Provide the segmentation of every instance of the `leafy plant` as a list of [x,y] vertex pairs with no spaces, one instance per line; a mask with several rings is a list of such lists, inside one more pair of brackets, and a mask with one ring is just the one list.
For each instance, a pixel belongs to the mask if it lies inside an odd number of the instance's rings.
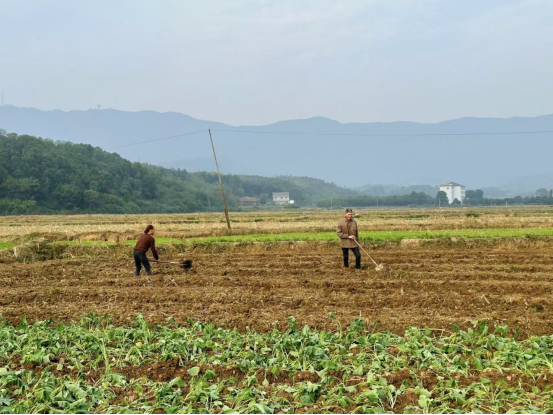
[[192,320],[185,326],[179,326],[172,320],[166,325],[151,325],[139,314],[128,326],[113,326],[109,315],[84,314],[79,323],[60,325],[47,321],[30,324],[24,319],[16,326],[3,321],[0,328],[0,413],[40,412],[65,413],[104,412],[132,413],[141,412],[264,413],[310,411],[315,412],[394,412],[398,409],[419,412],[547,412],[553,410],[551,372],[553,368],[553,336],[538,336],[519,341],[507,335],[507,326],[490,327],[475,320],[467,331],[455,326],[452,333],[412,327],[403,336],[377,331],[358,318],[345,330],[333,314],[329,316],[337,323],[337,332],[316,331],[308,327],[298,328],[294,318],[289,318],[289,330],[260,333],[250,330],[243,333]]

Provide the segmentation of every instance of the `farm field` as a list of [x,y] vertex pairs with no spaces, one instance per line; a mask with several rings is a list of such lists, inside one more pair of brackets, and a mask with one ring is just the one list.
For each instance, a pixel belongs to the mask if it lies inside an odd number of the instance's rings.
[[116,323],[127,321],[133,314],[140,313],[150,322],[160,323],[170,316],[183,323],[189,318],[213,322],[242,330],[248,327],[263,331],[271,330],[277,320],[284,325],[291,314],[300,323],[329,330],[335,325],[326,318],[331,311],[346,325],[357,316],[379,324],[382,329],[402,333],[408,326],[431,327],[449,330],[453,324],[464,324],[471,320],[488,320],[518,328],[524,335],[553,333],[553,241],[508,241],[499,243],[478,242],[471,245],[434,243],[422,246],[411,240],[409,244],[380,247],[371,250],[377,261],[388,265],[385,272],[375,272],[364,257],[365,270],[343,269],[340,247],[321,243],[296,243],[230,247],[220,246],[173,251],[171,246],[160,248],[162,259],[175,260],[185,257],[193,259],[194,267],[188,272],[171,265],[154,265],[155,276],[136,278],[132,277],[133,263],[128,249],[97,247],[88,256],[44,261],[0,264],[0,281],[5,295],[0,301],[0,309],[3,317],[15,323],[25,314],[30,322],[51,318],[57,321],[75,321],[85,312],[109,313]]
[[[367,234],[365,245],[377,261],[386,265],[385,272],[376,272],[363,257],[363,270],[343,269],[339,244],[330,240],[277,241],[285,233],[331,232],[341,211],[235,213],[235,243],[226,243],[221,215],[164,215],[125,218],[115,215],[6,218],[7,230],[0,251],[0,315],[0,412],[88,411],[93,412],[315,412],[551,412],[551,386],[553,382],[553,240],[549,235],[552,217],[548,208],[359,211],[358,223]],[[150,220],[157,226],[160,256],[165,260],[193,259],[194,267],[186,272],[176,266],[155,264],[153,277],[134,277],[131,250],[127,245]],[[447,233],[440,239],[420,239],[404,236],[431,230]],[[251,243],[259,232],[272,235],[268,242]],[[193,244],[177,241],[185,235],[195,239]],[[392,230],[402,237],[385,237]],[[475,237],[466,237],[468,232],[482,232]],[[382,239],[370,239],[380,231]]]
[[[3,232],[0,236],[0,242],[14,242],[42,237],[49,240],[64,241],[108,241],[115,242],[139,237],[144,224],[151,223],[158,228],[157,236],[161,238],[187,238],[227,236],[227,229],[223,214],[218,213],[196,213],[190,214],[146,215],[67,215],[2,217]],[[374,209],[356,210],[356,217],[361,231],[422,231],[468,229],[553,228],[553,207],[543,206],[530,207],[526,207],[421,209]],[[230,212],[233,235],[326,232],[333,231],[337,221],[342,215],[342,211],[317,210],[307,211],[288,211],[272,212],[268,211],[246,212]]]
[[400,337],[388,332],[377,332],[359,318],[344,328],[331,316],[337,325],[332,333],[299,327],[294,319],[290,318],[286,329],[260,333],[253,331],[242,333],[196,322],[184,327],[169,321],[163,326],[152,326],[139,315],[128,326],[112,326],[108,317],[87,314],[74,324],[52,326],[46,321],[29,325],[24,319],[16,327],[4,323],[0,328],[0,410],[4,413],[141,413],[449,413],[476,412],[549,413],[553,408],[551,367],[553,340],[545,336],[520,341],[507,337],[505,327],[488,328],[485,324],[474,323],[467,330],[455,329],[451,334],[411,328]]

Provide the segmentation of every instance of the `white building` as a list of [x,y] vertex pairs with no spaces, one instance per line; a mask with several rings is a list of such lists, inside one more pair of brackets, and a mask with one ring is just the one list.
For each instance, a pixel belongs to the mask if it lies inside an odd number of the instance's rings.
[[444,184],[440,184],[439,190],[445,192],[448,198],[450,205],[456,199],[463,203],[465,198],[465,186],[454,182],[449,182]]
[[279,205],[285,205],[290,203],[289,192],[273,192],[273,202]]

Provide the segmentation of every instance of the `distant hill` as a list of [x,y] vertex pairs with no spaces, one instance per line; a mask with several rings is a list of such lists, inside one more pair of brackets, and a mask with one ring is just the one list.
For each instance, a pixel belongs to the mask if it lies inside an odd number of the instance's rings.
[[[86,143],[116,152],[126,159],[160,165],[184,168],[192,171],[210,169],[211,148],[207,132],[140,145],[110,149],[116,146],[212,128],[221,168],[223,173],[275,176],[285,175],[315,177],[344,186],[355,187],[376,183],[409,185],[415,183],[423,183],[434,186],[443,181],[452,180],[465,184],[468,188],[499,187],[525,176],[535,176],[553,172],[549,157],[553,152],[553,133],[533,134],[488,135],[494,133],[533,131],[553,131],[553,115],[528,118],[465,118],[437,123],[392,122],[388,123],[343,123],[319,117],[303,120],[284,121],[264,126],[231,126],[213,121],[199,120],[180,113],[160,113],[151,111],[129,112],[114,110],[62,111],[42,111],[30,108],[0,107],[0,125],[9,131],[80,143]],[[405,136],[405,134],[418,134],[424,136]],[[474,132],[483,133],[479,135],[466,135]],[[370,138],[358,134],[372,134]],[[263,134],[251,134],[252,130]]]
[[[75,144],[67,142],[56,142],[27,135],[8,134],[0,130],[0,214],[69,213],[165,213],[222,210],[222,200],[217,174],[208,172],[190,173],[184,170],[175,170],[126,160],[117,154],[107,152],[87,144]],[[271,178],[255,176],[222,175],[230,209],[240,209],[238,197],[245,196],[260,197],[264,202],[272,200],[272,192],[288,192],[299,206],[315,206],[321,199],[352,196],[355,192],[321,180],[304,177],[277,177]]]

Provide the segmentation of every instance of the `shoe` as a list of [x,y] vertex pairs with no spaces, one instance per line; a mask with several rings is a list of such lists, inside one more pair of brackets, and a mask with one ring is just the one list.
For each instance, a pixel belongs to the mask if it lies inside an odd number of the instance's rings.
[[149,271],[147,271],[146,274],[146,276],[152,276],[152,273]]
[[140,276],[140,273],[135,271],[133,274],[135,275],[133,276]]

